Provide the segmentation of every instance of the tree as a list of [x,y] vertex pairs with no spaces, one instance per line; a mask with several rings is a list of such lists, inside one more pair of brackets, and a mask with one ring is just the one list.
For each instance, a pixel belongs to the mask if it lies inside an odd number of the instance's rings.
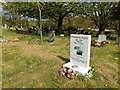
[[25,3],[21,2],[18,2],[14,3],[7,3],[7,9],[5,5],[4,8],[10,12],[13,10],[9,9],[12,5],[14,7],[12,7],[14,12],[12,13],[16,15],[17,14],[23,17],[27,17],[29,19],[30,18],[34,18],[39,20],[39,28],[40,28],[38,32],[40,32],[40,43],[42,44],[43,43],[42,30],[42,25],[41,18],[42,14],[41,16],[41,10],[43,7],[43,3],[36,2],[32,3],[25,2],[27,3],[23,2]]
[[112,24],[111,22],[112,25],[110,25],[114,28],[112,29],[115,29],[118,35],[120,35],[120,2],[118,2],[118,4],[112,8],[111,15]]
[[17,11],[17,7],[14,5],[17,3],[7,3],[3,4],[3,9],[6,10],[6,13],[4,13],[5,18],[7,15],[7,21],[11,23],[11,25],[9,26],[15,27],[16,23],[17,25],[17,20],[21,19],[20,18],[20,16]]
[[87,28],[90,27],[91,23],[92,25],[92,21],[80,15],[78,16],[74,17],[76,16],[72,17],[65,17],[63,24],[64,28],[73,27],[77,29],[83,28]]
[[40,25],[39,23],[40,27],[39,25],[40,29],[39,32],[40,30],[40,43],[43,44],[43,40],[42,31],[42,26],[41,13],[42,5],[39,4],[41,3],[37,3],[38,8],[39,12],[39,19]]
[[55,19],[57,22],[57,29],[56,33],[59,34],[60,34],[60,32],[62,29],[62,25],[64,17],[68,15],[69,13],[71,16],[76,9],[77,5],[77,3],[73,3],[71,2],[67,3],[61,2],[52,2],[50,3],[46,3],[46,7],[47,5],[45,12],[46,10],[46,14],[44,15],[48,15],[46,17]]
[[105,30],[109,25],[111,23],[110,14],[111,9],[112,11],[112,6],[113,8],[116,4],[117,3],[109,2],[89,2],[91,3],[85,2],[87,3],[83,3],[80,8],[81,8],[82,11],[83,9],[83,15],[86,15],[84,16],[89,17],[93,22],[94,20],[95,25],[99,28],[99,35],[102,31],[106,31]]
[[118,4],[112,8],[111,15],[111,20],[113,20],[111,24],[113,25],[111,25],[113,29],[115,29],[118,36],[116,37],[116,41],[119,45],[120,43],[120,2],[118,2]]
[[[40,44],[43,44],[43,40],[42,31],[42,17],[41,12],[44,8],[44,4],[43,3],[35,2],[33,3],[22,3],[22,7],[19,8],[19,13],[24,16],[26,16],[30,18],[34,18],[38,20],[39,21],[38,26],[39,27],[38,31],[38,35],[40,35]],[[21,4],[20,2],[19,4]]]

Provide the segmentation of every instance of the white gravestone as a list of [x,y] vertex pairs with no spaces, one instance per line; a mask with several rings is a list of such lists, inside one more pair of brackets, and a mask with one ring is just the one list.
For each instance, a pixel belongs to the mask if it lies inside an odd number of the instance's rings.
[[106,35],[99,35],[98,40],[98,42],[101,42],[106,41]]
[[63,65],[63,67],[67,67],[72,69],[81,74],[84,76],[89,70],[90,69],[92,68],[90,66],[89,68],[90,58],[90,51],[91,39],[91,35],[81,35],[71,34],[70,47],[70,62],[68,62],[68,63]]
[[5,28],[7,28],[7,24],[5,24]]

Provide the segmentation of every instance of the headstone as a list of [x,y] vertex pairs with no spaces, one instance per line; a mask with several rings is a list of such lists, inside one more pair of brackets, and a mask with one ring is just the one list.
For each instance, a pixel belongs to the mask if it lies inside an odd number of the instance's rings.
[[48,42],[53,42],[55,38],[55,31],[49,31],[48,36]]
[[119,44],[120,44],[120,36],[119,34],[116,38],[116,43]]
[[98,42],[101,42],[106,41],[106,35],[102,34],[101,33],[98,37]]
[[40,36],[41,31],[39,28],[37,31],[38,36],[39,34]]
[[21,26],[21,29],[23,29],[23,26]]
[[5,24],[5,28],[7,28],[7,24]]
[[60,36],[64,37],[64,34],[60,34]]
[[63,65],[63,67],[67,67],[72,69],[81,74],[84,76],[90,69],[89,65],[90,63],[90,51],[91,39],[91,35],[81,35],[71,34],[70,49],[70,62],[68,62],[68,63]]

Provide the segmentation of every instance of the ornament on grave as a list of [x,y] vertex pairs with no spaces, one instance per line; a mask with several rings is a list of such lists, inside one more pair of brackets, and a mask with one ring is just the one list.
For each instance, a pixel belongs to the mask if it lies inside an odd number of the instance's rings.
[[65,78],[71,79],[75,79],[77,76],[78,75],[74,70],[67,67],[62,67],[59,72],[60,72],[61,75]]
[[95,72],[95,70],[93,66],[85,75],[86,78],[88,78],[92,77]]
[[55,39],[55,31],[49,31],[48,36],[48,42],[53,42]]
[[110,41],[105,41],[99,42],[95,40],[96,41],[92,41],[91,45],[94,46],[101,47],[101,48],[107,44],[110,44]]

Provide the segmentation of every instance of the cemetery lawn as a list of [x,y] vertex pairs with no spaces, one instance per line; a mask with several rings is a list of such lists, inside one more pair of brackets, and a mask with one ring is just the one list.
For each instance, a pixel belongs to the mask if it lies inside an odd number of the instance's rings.
[[[47,42],[47,36],[44,36],[44,41],[43,45],[39,45],[39,38],[40,36],[31,35],[17,34],[15,32],[4,29],[2,30],[3,36],[2,40],[10,40],[18,38],[20,38],[20,42],[4,42],[2,45],[2,87],[5,88],[118,88],[118,54],[120,54],[120,51],[118,51],[118,45],[116,45],[115,41],[111,40],[111,44],[106,45],[102,48],[95,47],[91,47],[91,51],[94,52],[94,56],[92,57],[90,62],[90,66],[94,66],[94,67],[96,71],[93,77],[89,79],[87,79],[84,77],[79,75],[75,80],[64,79],[58,72],[62,65],[69,61],[70,53],[70,41],[69,37],[62,37],[56,36],[56,38],[54,42],[50,43]],[[91,38],[94,39],[98,39],[96,38]]]

